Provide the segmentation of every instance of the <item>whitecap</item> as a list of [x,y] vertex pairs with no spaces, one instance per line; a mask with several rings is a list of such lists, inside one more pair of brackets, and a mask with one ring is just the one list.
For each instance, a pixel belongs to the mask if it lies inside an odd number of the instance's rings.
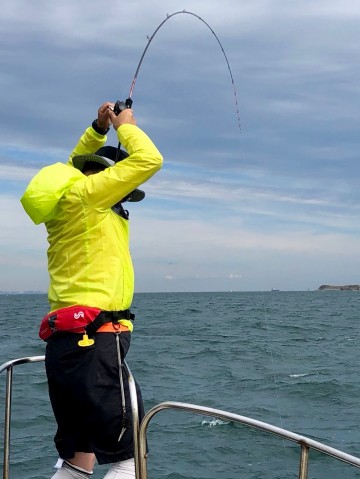
[[215,427],[216,426],[226,425],[230,423],[230,421],[224,421],[217,418],[214,418],[210,420],[203,420],[201,424],[203,426]]

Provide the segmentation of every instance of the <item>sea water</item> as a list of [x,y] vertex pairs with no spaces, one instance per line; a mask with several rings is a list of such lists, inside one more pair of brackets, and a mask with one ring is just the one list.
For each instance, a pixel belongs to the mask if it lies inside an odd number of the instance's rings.
[[[276,425],[360,457],[360,397],[359,374],[360,367],[359,320],[360,293],[350,291],[275,292],[181,293],[136,294],[133,307],[136,317],[131,349],[127,357],[129,367],[141,386],[146,410],[164,401],[179,401],[228,411]],[[157,414],[150,423],[148,430],[149,449],[148,479],[261,479],[298,478],[299,445],[245,426],[188,412],[166,410]],[[10,479],[46,479],[52,476],[57,456],[53,441],[55,426],[48,398],[44,364],[40,362],[21,365],[14,368],[11,429]],[[0,364],[16,358],[44,355],[45,345],[37,336],[40,318],[49,310],[46,295],[0,295]],[[316,452],[310,452],[310,479],[340,479],[360,477],[360,470]],[[6,381],[6,371],[0,376],[0,399],[3,406]],[[96,466],[93,479],[104,477],[107,466]],[[3,430],[3,413],[0,426]]]

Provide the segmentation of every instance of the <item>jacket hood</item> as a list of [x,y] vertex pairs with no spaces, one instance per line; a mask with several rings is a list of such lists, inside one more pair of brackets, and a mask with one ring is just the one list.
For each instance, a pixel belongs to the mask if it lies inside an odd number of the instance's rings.
[[66,191],[76,182],[84,178],[84,176],[80,171],[73,167],[62,163],[57,163],[41,169],[30,182],[20,200],[25,210],[35,224],[44,223],[51,220],[54,216],[57,204]]

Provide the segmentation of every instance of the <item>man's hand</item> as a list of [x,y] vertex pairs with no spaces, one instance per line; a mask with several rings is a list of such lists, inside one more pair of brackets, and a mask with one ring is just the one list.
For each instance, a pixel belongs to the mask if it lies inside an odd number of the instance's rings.
[[109,113],[114,107],[114,103],[109,102],[105,102],[98,110],[98,115],[97,124],[99,128],[103,130],[107,130],[110,127],[111,121],[109,114]]
[[109,107],[109,113],[110,120],[113,125],[114,129],[116,130],[123,124],[129,124],[136,125],[136,121],[133,115],[133,110],[128,108],[127,108],[120,112],[118,116],[116,116],[114,112]]

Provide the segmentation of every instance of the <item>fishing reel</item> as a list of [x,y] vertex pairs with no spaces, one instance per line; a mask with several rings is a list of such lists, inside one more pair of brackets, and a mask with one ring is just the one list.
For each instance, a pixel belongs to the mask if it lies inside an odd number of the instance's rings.
[[117,117],[122,111],[126,109],[130,109],[132,106],[133,102],[131,98],[129,98],[124,101],[116,101],[113,111]]

